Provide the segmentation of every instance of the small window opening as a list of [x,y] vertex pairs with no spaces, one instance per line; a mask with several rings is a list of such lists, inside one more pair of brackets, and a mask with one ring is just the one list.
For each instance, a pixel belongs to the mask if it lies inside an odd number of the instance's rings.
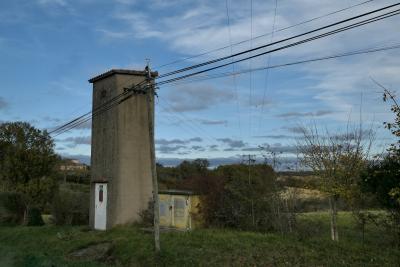
[[99,202],[103,202],[103,187],[104,186],[100,185],[99,194]]
[[107,91],[104,89],[103,89],[100,94],[101,98],[105,98],[107,95]]

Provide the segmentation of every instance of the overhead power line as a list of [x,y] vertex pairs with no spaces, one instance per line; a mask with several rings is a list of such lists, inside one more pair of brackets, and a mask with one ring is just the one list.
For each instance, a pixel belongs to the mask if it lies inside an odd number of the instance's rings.
[[132,94],[130,94],[118,101],[116,101],[100,110],[94,113],[92,113],[84,118],[72,124],[65,127],[61,130],[55,133],[54,137],[55,137],[69,131],[70,130],[79,126],[91,120],[95,117],[105,112],[118,105],[122,103],[131,97],[132,97]]
[[189,83],[202,81],[221,78],[229,76],[233,76],[247,73],[251,71],[255,72],[258,71],[263,71],[261,70],[280,68],[309,63],[316,62],[338,58],[353,56],[357,55],[368,54],[372,53],[385,51],[389,50],[400,49],[400,44],[396,44],[398,45],[387,46],[380,48],[374,48],[354,51],[348,52],[327,56],[292,62],[282,64],[272,65],[265,67],[253,68],[252,70],[246,69],[234,72],[227,72],[214,74],[204,75],[200,77],[189,80],[179,81],[172,83],[174,84]]
[[[205,77],[203,76],[198,79],[194,79],[187,81],[182,81],[174,82],[174,84],[181,83],[187,83],[196,82],[214,79],[230,76],[238,75],[250,72],[251,71],[260,71],[268,69],[272,69],[286,67],[303,64],[321,61],[352,56],[372,53],[385,51],[389,50],[400,49],[400,44],[396,44],[398,45],[387,46],[380,48],[367,49],[348,52],[327,56],[310,59],[281,64],[273,65],[267,67],[263,67],[243,70],[234,72],[230,72],[208,75]],[[126,100],[133,95],[129,95],[125,98],[101,111],[100,110],[96,113],[82,121],[77,122],[77,124],[71,126],[67,129],[56,135],[55,136],[63,133],[68,131],[73,128],[92,119],[92,117],[96,116],[118,105]],[[142,87],[142,89],[146,89],[146,87]]]
[[186,125],[187,129],[188,129],[200,136],[206,139],[211,143],[218,140],[215,138],[197,124],[193,122],[193,119],[189,118],[182,113],[180,113],[174,112],[174,109],[170,103],[168,103],[165,99],[162,101],[166,102],[163,104],[160,100],[158,103],[164,110],[165,111],[177,119],[180,124]]
[[355,16],[346,19],[312,30],[293,36],[286,38],[270,43],[253,48],[230,55],[211,60],[173,71],[161,75],[157,78],[159,79],[190,70],[201,67],[231,58],[255,51],[274,45],[301,37],[326,29],[342,24],[367,16],[395,7],[400,5],[400,3],[398,3],[387,6]]
[[[198,79],[194,79],[187,81],[179,81],[173,84],[197,82],[214,79],[230,76],[240,75],[252,71],[260,71],[268,69],[272,69],[286,67],[308,63],[334,59],[339,58],[372,53],[385,51],[389,50],[400,49],[400,43],[395,45],[378,48],[367,49],[348,52],[327,56],[310,59],[281,64],[273,65],[266,67],[255,68],[249,69],[245,69],[240,71],[232,72],[221,73],[208,75],[205,77],[203,76]],[[132,96],[129,94],[126,98],[102,111],[100,112],[104,112],[121,103]],[[178,120],[183,123],[190,120],[186,117]],[[187,125],[198,133],[198,129],[194,129],[193,126]],[[91,116],[84,121],[80,123],[83,123],[91,119]],[[165,110],[172,115],[171,108],[170,110]],[[165,109],[167,107],[162,105]],[[143,87],[144,90],[147,87]],[[71,128],[75,128],[72,125]],[[207,139],[209,137],[207,134]],[[212,136],[211,138],[215,140]],[[96,116],[97,114],[92,115]]]
[[183,59],[176,60],[154,67],[157,69],[159,69],[167,66],[186,61],[203,56],[230,48],[230,47],[239,45],[245,43],[249,42],[252,40],[256,40],[270,35],[276,33],[283,31],[299,26],[318,20],[329,16],[343,12],[369,3],[374,1],[376,0],[369,0],[351,6],[334,11],[309,19],[303,21],[286,27],[271,31],[271,32],[265,34],[259,35],[251,39],[247,39],[230,45],[214,49],[195,55],[183,58]]
[[70,130],[79,126],[91,120],[95,117],[103,113],[120,104],[130,98],[133,95],[128,95],[118,101],[115,101],[109,105],[105,106],[101,109],[96,112],[92,113],[91,113],[87,116],[73,123],[63,127],[62,129],[54,133],[53,132],[54,136],[55,137],[69,131]]
[[[265,100],[267,91],[268,91],[269,81],[269,68],[266,69],[265,78],[265,85],[263,89],[263,93],[261,109],[260,116],[259,114],[258,132],[260,131],[261,125],[262,115],[264,111]],[[270,43],[272,43],[274,37],[274,33],[276,22],[277,13],[278,5],[278,0],[275,0],[274,18],[273,21],[272,32],[271,36]],[[271,54],[268,54],[266,63],[266,67],[269,67],[271,62]]]
[[156,84],[160,85],[173,82],[184,79],[217,69],[228,66],[232,64],[241,62],[270,53],[275,52],[299,45],[305,43],[332,35],[351,29],[355,28],[374,22],[394,16],[400,14],[400,9],[393,11],[371,18],[349,25],[321,34],[286,45],[270,50],[240,59],[212,67],[199,71],[162,81],[161,81]]
[[[400,45],[394,45],[394,46],[365,50],[366,51],[351,52],[335,55],[305,60],[288,63],[276,65],[269,66],[268,69],[278,68],[296,65],[314,62],[349,56],[365,54],[382,51],[395,49],[399,49]],[[64,133],[84,123],[90,121],[94,117],[103,113],[120,104],[131,97],[132,93],[121,100],[117,101],[101,110],[99,110],[91,115],[80,120],[74,119],[75,123],[69,125],[61,130],[56,133],[54,137]],[[248,69],[235,72],[215,74],[213,75],[208,75],[208,77],[192,80],[187,81],[182,83],[196,82],[213,79],[229,76],[238,75],[252,71],[258,71],[265,70],[267,67],[263,67],[259,68],[255,68],[251,70]],[[142,87],[143,90],[147,87]],[[179,82],[174,83],[180,83]]]
[[[249,136],[253,135],[252,134],[252,103],[253,83],[253,76],[251,71],[249,74],[249,118],[249,125],[248,123],[249,129]],[[251,17],[251,26],[250,34],[251,32],[250,45],[250,50],[253,49],[253,0],[250,0],[251,8],[250,7]],[[249,64],[251,70],[252,68],[252,59],[250,59]],[[250,55],[252,55],[252,52],[250,52]]]
[[[160,85],[169,83],[173,83],[185,79],[233,64],[274,52],[322,38],[341,32],[374,22],[400,14],[400,9],[392,11],[361,21],[324,33],[299,41],[270,50],[240,59],[206,69],[170,79],[158,82],[156,85]],[[99,115],[129,99],[134,94],[135,90],[144,90],[143,84],[148,81],[144,81],[136,85],[131,87],[126,91],[107,101],[92,111],[85,114],[51,131],[50,133],[59,135],[76,127],[88,121],[93,117]],[[175,71],[174,74],[178,73],[210,64],[229,58],[247,53],[275,44],[289,40],[324,29],[349,21],[400,5],[400,3],[395,4],[378,9],[332,24],[301,34],[259,47],[244,51],[230,56],[217,59],[199,64]],[[165,77],[166,73],[162,76]],[[172,75],[171,73],[167,75]]]
[[[237,115],[239,131],[241,138],[243,139],[242,127],[241,124],[241,117],[240,106],[239,101],[237,84],[236,77],[232,75],[232,79],[234,87],[236,103]],[[232,56],[233,52],[232,37],[231,31],[231,27],[230,20],[228,0],[225,1],[226,7],[226,11],[228,30],[229,39],[230,49],[230,53]],[[232,71],[235,72],[235,64],[232,64]],[[233,57],[231,60],[233,61]]]
[[60,126],[53,130],[49,131],[49,134],[54,134],[57,136],[74,128],[88,121],[93,117],[98,115],[123,102],[129,98],[132,94],[135,89],[137,89],[147,81],[143,81],[134,88],[129,89],[131,90],[127,90],[108,100],[104,103],[93,109],[93,110],[86,113]]
[[112,104],[114,102],[119,101],[117,100],[123,96],[123,95],[127,93],[127,92],[122,93],[124,94],[120,94],[109,100],[93,110],[94,111],[90,111],[74,119],[50,131],[49,130],[49,134],[52,134],[63,131],[63,130],[68,128],[71,126],[76,125],[87,118],[89,115],[91,119],[91,114],[94,112],[99,111],[108,105]]

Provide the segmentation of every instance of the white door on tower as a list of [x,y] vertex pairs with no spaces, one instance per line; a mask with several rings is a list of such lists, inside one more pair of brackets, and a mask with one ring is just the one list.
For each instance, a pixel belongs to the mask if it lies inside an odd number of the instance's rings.
[[98,230],[106,230],[107,207],[107,184],[105,183],[96,183],[95,186],[95,211],[94,228]]

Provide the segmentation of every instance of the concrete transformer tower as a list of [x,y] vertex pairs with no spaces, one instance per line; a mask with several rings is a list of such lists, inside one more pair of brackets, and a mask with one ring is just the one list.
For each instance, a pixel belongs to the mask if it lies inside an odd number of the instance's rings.
[[[96,109],[111,99],[124,92],[126,88],[136,85],[144,81],[147,75],[146,71],[113,69],[89,80],[93,85],[93,104],[91,160],[90,214],[90,226],[95,229],[105,230],[117,225],[130,223],[139,219],[138,212],[148,207],[148,203],[152,198],[151,154],[150,150],[148,102],[146,94],[135,94],[124,102],[96,115]],[[151,95],[150,108],[153,118],[154,113],[154,97]],[[151,72],[152,79],[157,76],[157,72]]]

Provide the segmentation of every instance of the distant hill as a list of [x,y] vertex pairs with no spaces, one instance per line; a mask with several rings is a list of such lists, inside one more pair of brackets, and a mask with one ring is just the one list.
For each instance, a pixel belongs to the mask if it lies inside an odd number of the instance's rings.
[[[208,158],[207,159],[210,163],[210,168],[214,168],[220,165],[234,164],[242,162],[242,158],[237,156],[233,157]],[[296,158],[282,158],[280,163],[282,163],[278,167],[278,171],[284,171],[282,172],[290,171],[294,171],[296,163]],[[164,166],[168,166],[173,167],[179,165],[182,161],[187,160],[193,160],[195,159],[181,158],[157,158],[157,162]],[[90,155],[72,154],[59,154],[63,158],[72,158],[77,159],[81,162],[85,164],[90,166]],[[258,164],[259,163],[263,162],[264,159],[257,159]]]
[[92,158],[88,155],[79,155],[81,154],[76,155],[64,154],[59,155],[64,159],[66,158],[69,159],[75,159],[80,160],[78,161],[87,165],[90,166],[90,158]]

